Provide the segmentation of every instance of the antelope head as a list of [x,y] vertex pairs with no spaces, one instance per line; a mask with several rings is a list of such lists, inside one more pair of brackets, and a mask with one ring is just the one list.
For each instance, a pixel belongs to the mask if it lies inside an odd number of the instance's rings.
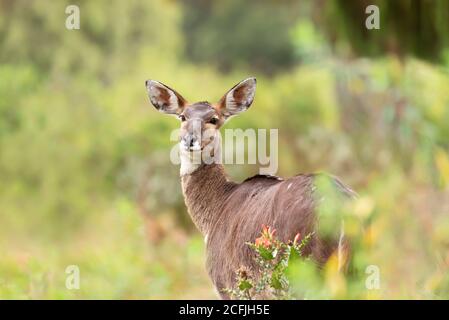
[[219,128],[231,117],[240,113],[248,109],[252,103],[255,95],[256,83],[256,78],[249,78],[240,82],[233,87],[215,104],[211,104],[208,102],[198,102],[190,104],[177,92],[169,87],[157,81],[151,80],[146,80],[146,87],[149,95],[150,101],[158,111],[175,116],[181,121],[179,138],[180,144],[181,168],[181,175],[190,174],[202,163],[221,162]]

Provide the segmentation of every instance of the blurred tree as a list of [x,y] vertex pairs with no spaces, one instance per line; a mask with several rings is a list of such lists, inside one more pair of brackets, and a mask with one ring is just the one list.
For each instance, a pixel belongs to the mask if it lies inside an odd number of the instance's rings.
[[218,66],[221,71],[228,71],[242,65],[248,65],[254,69],[269,74],[293,65],[294,61],[294,52],[289,32],[298,15],[298,2],[289,0],[275,1],[271,0],[225,1],[188,0],[184,2],[184,11],[183,30],[185,38],[185,51],[188,58],[196,62],[204,62]]
[[[341,0],[318,1],[314,10],[326,13],[322,15],[315,14],[317,25],[321,26],[334,47],[338,50],[349,46],[352,52],[358,55],[378,56],[387,53],[392,53],[402,57],[406,55],[412,55],[432,61],[441,61],[448,58],[449,50],[449,2],[445,0],[436,0],[432,1],[422,0],[397,0],[393,1],[383,0],[357,0],[353,1]],[[369,14],[365,13],[366,7],[373,4],[380,8],[380,30],[368,30],[365,26],[365,21]]]
[[0,23],[0,63],[31,63],[45,74],[53,72],[59,75],[91,74],[98,77],[103,84],[109,84],[117,75],[127,71],[124,61],[132,60],[142,48],[164,49],[173,52],[179,51],[180,40],[177,33],[177,26],[173,22],[176,16],[176,12],[171,5],[163,1],[143,2],[139,0],[123,1],[90,1],[80,0],[74,3],[80,7],[81,27],[78,31],[65,29],[66,5],[75,4],[70,1],[60,1],[56,3],[47,0],[35,1],[14,1],[0,0],[1,15],[2,19]]
[[147,138],[147,134],[154,128],[135,109],[145,97],[142,77],[132,77],[141,86],[133,85],[131,90],[121,82],[129,73],[142,69],[136,58],[152,52],[170,59],[168,52],[176,52],[180,43],[177,21],[177,6],[165,1],[77,1],[81,14],[81,30],[66,30],[65,25],[65,7],[73,3],[69,1],[54,2],[49,0],[29,1],[13,1],[0,0],[0,150],[0,179],[3,183],[0,189],[0,219],[8,226],[17,226],[27,233],[38,227],[41,234],[61,234],[87,222],[89,218],[105,211],[116,194],[132,197],[130,188],[117,191],[117,175],[127,169],[128,158],[144,156],[150,147],[158,144],[157,135]]

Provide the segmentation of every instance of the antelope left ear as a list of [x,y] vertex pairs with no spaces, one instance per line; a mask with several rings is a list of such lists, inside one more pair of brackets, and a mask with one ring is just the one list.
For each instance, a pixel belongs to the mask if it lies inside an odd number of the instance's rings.
[[252,77],[242,81],[237,84],[231,89],[222,97],[218,103],[218,107],[222,114],[226,118],[235,115],[248,109],[252,103],[254,99],[256,87],[256,78]]
[[153,104],[155,108],[164,113],[169,114],[181,114],[182,110],[187,103],[185,99],[178,93],[174,90],[167,86],[157,81],[153,80],[147,80],[145,83],[151,103]]

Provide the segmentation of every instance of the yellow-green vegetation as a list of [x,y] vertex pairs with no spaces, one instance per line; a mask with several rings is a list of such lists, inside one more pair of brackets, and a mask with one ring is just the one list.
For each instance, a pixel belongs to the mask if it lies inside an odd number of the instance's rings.
[[[317,298],[449,299],[449,66],[387,52],[368,59],[334,55],[326,39],[305,15],[289,15],[283,6],[278,13],[272,1],[260,1],[248,20],[237,15],[241,28],[225,41],[237,41],[226,46],[215,43],[221,37],[211,33],[226,29],[233,20],[223,15],[220,27],[210,29],[198,22],[194,13],[202,10],[200,1],[188,9],[181,1],[78,1],[81,12],[81,30],[66,30],[64,9],[71,1],[34,1],[0,1],[0,298],[53,299],[112,298],[116,299],[187,298],[217,298],[205,271],[204,242],[189,220],[181,194],[177,167],[169,162],[170,134],[179,124],[174,118],[162,116],[148,102],[144,82],[147,78],[159,80],[174,88],[190,101],[206,100],[217,101],[230,86],[250,75],[258,77],[256,100],[249,110],[226,124],[227,128],[279,128],[279,176],[288,176],[303,172],[325,171],[337,175],[361,195],[348,210],[345,226],[348,234],[355,239],[353,269],[346,277],[337,272],[334,258],[319,272],[306,262],[292,268],[293,286],[300,297]],[[257,172],[257,166],[226,166],[230,176],[238,182]],[[66,267],[77,265],[80,271],[80,290],[66,289]],[[370,266],[377,266],[380,273],[380,289],[368,290],[365,285]],[[231,1],[221,12],[235,15],[239,1]],[[278,15],[268,30],[262,25],[269,15]],[[250,50],[250,57],[240,52],[238,48]],[[249,37],[244,30],[261,32]],[[348,51],[346,41],[338,46]],[[271,55],[276,63],[265,63]],[[203,51],[215,47],[210,55]]]

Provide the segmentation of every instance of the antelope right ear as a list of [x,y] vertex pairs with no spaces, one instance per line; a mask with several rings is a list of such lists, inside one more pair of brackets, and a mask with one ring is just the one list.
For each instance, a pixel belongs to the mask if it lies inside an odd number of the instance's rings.
[[182,110],[187,103],[185,99],[178,93],[174,90],[163,84],[157,81],[151,80],[147,80],[145,83],[151,103],[153,104],[155,108],[161,112],[168,114],[181,114]]
[[222,114],[226,119],[232,116],[244,111],[248,109],[252,103],[254,99],[256,88],[256,78],[252,77],[242,81],[237,84],[226,93],[217,104]]

